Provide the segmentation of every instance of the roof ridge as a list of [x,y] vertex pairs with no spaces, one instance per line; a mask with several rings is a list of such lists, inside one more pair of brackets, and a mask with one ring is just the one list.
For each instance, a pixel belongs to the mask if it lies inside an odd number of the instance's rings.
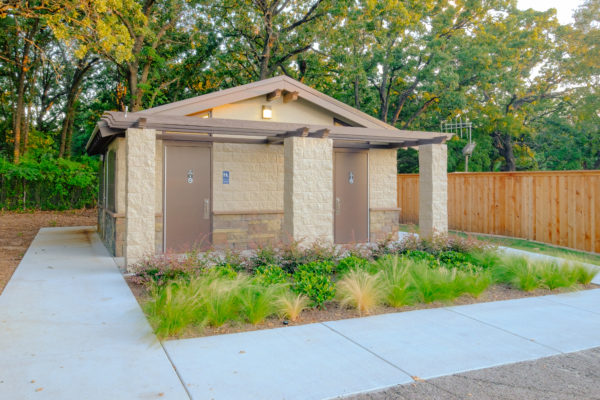
[[[208,109],[262,95],[274,89],[273,86],[280,82],[299,90],[304,93],[299,93],[300,97],[318,106],[353,122],[368,127],[378,127],[390,130],[397,130],[397,128],[359,110],[320,91],[286,75],[279,75],[273,77],[226,89],[223,89],[186,99],[140,111],[137,113],[146,114],[165,113],[169,111],[191,106],[199,102],[200,109]],[[239,95],[245,92],[249,92],[247,96]],[[288,90],[284,86],[278,89]]]

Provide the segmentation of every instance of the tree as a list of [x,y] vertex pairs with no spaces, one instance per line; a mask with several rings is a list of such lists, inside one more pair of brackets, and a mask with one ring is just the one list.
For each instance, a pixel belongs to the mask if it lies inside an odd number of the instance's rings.
[[214,25],[208,27],[219,26],[221,30],[220,38],[224,51],[219,55],[218,62],[230,72],[225,77],[235,80],[236,84],[257,79],[264,79],[274,75],[278,70],[290,76],[292,70],[302,73],[302,63],[297,64],[298,56],[315,49],[321,35],[326,35],[330,29],[322,28],[335,26],[334,22],[344,6],[344,1],[337,2],[330,0],[247,0],[241,1],[225,0],[212,3],[207,9],[206,13],[214,18]]

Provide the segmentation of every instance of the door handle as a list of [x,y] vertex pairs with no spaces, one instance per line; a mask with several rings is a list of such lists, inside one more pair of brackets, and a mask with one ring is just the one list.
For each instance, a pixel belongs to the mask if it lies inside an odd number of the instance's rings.
[[209,203],[209,199],[204,199],[204,219],[209,219],[209,208],[210,210]]
[[341,207],[341,201],[339,197],[336,197],[335,204],[335,214],[338,215],[339,215]]

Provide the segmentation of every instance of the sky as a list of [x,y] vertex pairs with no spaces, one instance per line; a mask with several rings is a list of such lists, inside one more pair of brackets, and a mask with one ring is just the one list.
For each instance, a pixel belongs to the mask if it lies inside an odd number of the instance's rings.
[[518,8],[523,10],[531,8],[540,11],[544,11],[550,8],[555,8],[557,11],[557,16],[560,23],[563,24],[571,23],[572,19],[571,17],[574,10],[583,3],[583,0],[518,0]]

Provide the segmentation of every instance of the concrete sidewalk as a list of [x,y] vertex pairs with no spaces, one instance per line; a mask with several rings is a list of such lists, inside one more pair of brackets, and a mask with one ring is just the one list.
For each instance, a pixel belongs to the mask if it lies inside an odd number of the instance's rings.
[[556,295],[391,314],[291,327],[201,338],[168,341],[161,345],[155,338],[140,308],[114,263],[91,228],[52,228],[41,230],[0,298],[0,399],[44,398],[53,399],[133,399],[137,398],[194,399],[323,399],[371,391],[410,382],[587,349],[600,346],[600,289]]
[[241,398],[296,399],[323,399],[370,391],[410,382],[587,349],[600,346],[600,289],[565,294],[382,315],[300,326],[201,338],[167,341],[165,348],[194,399],[237,399]]
[[47,228],[41,229],[0,297],[0,399],[148,399],[157,398],[190,399],[161,346],[154,336],[140,308],[115,264],[92,228]]

